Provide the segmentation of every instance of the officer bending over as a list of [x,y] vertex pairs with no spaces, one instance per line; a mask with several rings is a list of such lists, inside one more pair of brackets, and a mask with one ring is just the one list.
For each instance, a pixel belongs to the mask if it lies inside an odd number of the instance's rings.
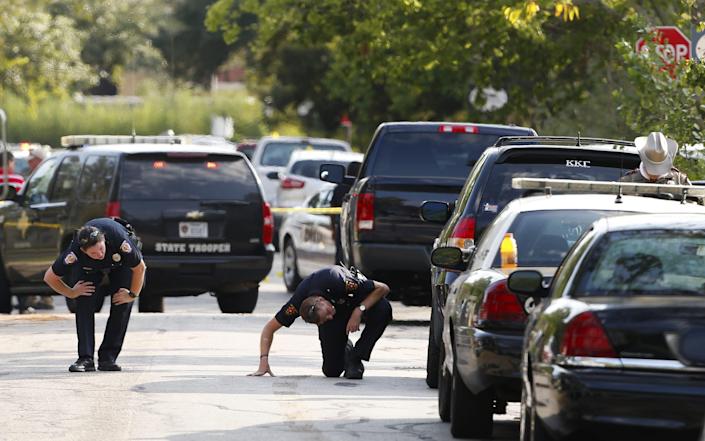
[[[137,298],[142,288],[146,267],[130,226],[123,221],[110,218],[99,218],[87,222],[77,233],[68,249],[63,252],[45,273],[44,280],[52,289],[70,299],[76,299],[75,315],[78,340],[78,360],[68,368],[72,372],[95,371],[94,358],[95,341],[94,334],[94,314],[97,305],[103,302],[103,297],[107,292],[111,297],[111,308],[103,340],[98,352],[98,369],[104,371],[120,371],[121,367],[115,362],[121,350],[127,328],[133,301]],[[100,292],[96,292],[96,288],[102,288]]]
[[[326,377],[338,377],[344,370],[346,379],[361,379],[364,371],[362,360],[369,361],[373,347],[384,331],[392,316],[392,307],[385,298],[389,291],[387,284],[370,280],[341,266],[335,266],[314,272],[300,283],[292,297],[270,321],[263,328],[260,341],[260,361],[258,370],[250,375],[261,376],[267,373],[273,375],[269,363],[268,357],[275,332],[283,326],[289,327],[299,315],[308,323],[317,324],[323,359],[322,371]],[[359,330],[363,314],[366,324],[361,336],[354,347],[348,339],[348,334]]]

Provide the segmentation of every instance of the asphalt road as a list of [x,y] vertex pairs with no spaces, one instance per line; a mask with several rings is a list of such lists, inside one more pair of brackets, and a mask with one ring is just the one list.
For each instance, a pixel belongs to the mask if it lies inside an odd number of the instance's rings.
[[[258,364],[258,337],[262,326],[288,297],[278,274],[279,263],[262,286],[256,312],[248,315],[220,315],[215,299],[207,294],[196,297],[167,298],[165,314],[141,314],[134,311],[120,361],[124,372],[68,373],[68,365],[75,360],[76,341],[73,317],[56,296],[57,309],[47,314],[0,316],[0,414],[4,416],[0,432],[0,440],[268,440],[451,440],[448,425],[439,421],[436,409],[436,391],[427,388],[424,381],[427,327],[420,324],[428,320],[428,308],[406,307],[394,302],[395,320],[377,345],[362,381],[323,378],[316,328],[300,321],[276,334],[270,358],[275,377],[248,377]],[[518,407],[510,404],[508,415],[495,416],[494,439],[513,440],[518,437]],[[96,316],[97,340],[99,345],[107,316],[104,311]]]

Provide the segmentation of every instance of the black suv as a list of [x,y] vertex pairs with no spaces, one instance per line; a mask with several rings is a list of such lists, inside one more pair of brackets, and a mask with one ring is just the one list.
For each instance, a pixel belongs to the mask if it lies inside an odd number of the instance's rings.
[[344,177],[345,168],[341,165],[322,165],[322,179],[336,183],[350,184],[352,188],[343,199],[340,220],[340,234],[343,258],[346,264],[355,266],[372,279],[383,281],[389,285],[393,295],[407,304],[428,305],[431,299],[428,289],[431,245],[441,227],[423,222],[419,217],[419,209],[423,202],[429,200],[455,201],[470,170],[483,151],[504,136],[537,135],[533,129],[524,127],[466,123],[430,122],[385,122],[378,127],[367,150],[357,177],[350,179]]
[[[515,177],[534,177],[587,180],[616,181],[627,171],[639,166],[640,160],[633,142],[606,139],[565,137],[505,137],[499,139],[494,146],[485,150],[471,171],[456,202],[428,201],[421,206],[421,217],[428,222],[445,224],[433,247],[454,246],[462,249],[469,254],[483,231],[509,201],[525,195],[522,190],[512,189],[511,180]],[[438,357],[443,327],[443,311],[449,286],[459,274],[431,265],[431,316],[427,357],[427,384],[431,387],[438,387]]]
[[273,219],[252,166],[245,156],[230,147],[183,145],[175,137],[63,137],[62,144],[87,146],[70,148],[49,158],[38,167],[15,199],[0,204],[0,223],[2,230],[0,241],[0,312],[10,313],[10,295],[49,293],[50,289],[43,283],[43,274],[60,252],[69,244],[76,229],[92,218],[117,215],[133,225],[142,244],[142,251],[148,268],[145,287],[139,299],[139,311],[144,312],[163,312],[163,296],[197,295],[209,291],[214,292],[221,310],[226,313],[251,312],[256,305],[259,284],[271,269],[274,249],[272,243]]

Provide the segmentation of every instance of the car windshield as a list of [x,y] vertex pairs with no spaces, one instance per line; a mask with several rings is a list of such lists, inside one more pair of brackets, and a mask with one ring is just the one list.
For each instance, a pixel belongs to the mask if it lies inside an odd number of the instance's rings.
[[387,133],[375,147],[376,157],[373,168],[365,174],[372,175],[403,177],[445,177],[466,178],[472,167],[486,148],[496,142],[500,135],[460,133],[445,133],[435,132],[431,133],[406,132],[402,133]]
[[[513,158],[509,161],[495,164],[493,167],[484,189],[477,214],[477,222],[481,230],[511,201],[520,197],[535,193],[537,190],[522,190],[512,188],[512,179],[516,177],[570,179],[600,181],[618,181],[624,171],[638,166],[638,158],[635,154],[632,160],[622,160],[622,156],[608,155],[603,155],[599,158],[579,157],[574,153],[568,153],[557,151],[550,155],[538,155],[534,153]],[[475,207],[469,206],[465,210],[475,210]]]
[[325,164],[336,164],[340,165],[347,166],[349,162],[345,161],[319,160],[302,160],[294,163],[291,168],[290,173],[293,174],[318,179],[319,173],[320,165]]
[[197,200],[245,200],[253,193],[258,194],[256,179],[242,156],[226,155],[209,155],[205,157],[172,157],[165,155],[139,155],[128,157],[122,168],[120,195],[122,200],[174,200],[178,199]]
[[[517,267],[558,267],[570,248],[581,236],[584,231],[596,220],[603,217],[630,214],[625,212],[601,210],[548,210],[526,212],[518,215],[507,232],[512,234],[516,242],[517,250]],[[501,268],[501,257],[499,247],[495,252],[493,267]]]
[[286,166],[293,152],[297,150],[314,150],[337,151],[346,151],[345,147],[340,144],[310,143],[300,142],[270,142],[265,145],[262,155],[261,164],[267,166]]
[[577,297],[591,296],[682,295],[705,296],[705,234],[701,231],[671,230],[643,230],[641,231],[614,232],[604,236],[588,255],[579,272],[573,295]]

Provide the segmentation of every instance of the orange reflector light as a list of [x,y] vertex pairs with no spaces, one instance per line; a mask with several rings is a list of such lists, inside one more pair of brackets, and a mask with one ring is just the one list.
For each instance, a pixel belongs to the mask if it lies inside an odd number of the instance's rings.
[[165,161],[154,161],[153,166],[153,168],[157,169],[161,169],[165,168],[166,164]]
[[215,162],[210,161],[206,162],[206,167],[209,169],[216,169],[218,166],[219,165]]
[[500,246],[501,264],[501,268],[517,268],[518,255],[517,244],[515,239],[512,233],[506,233],[502,241]]

